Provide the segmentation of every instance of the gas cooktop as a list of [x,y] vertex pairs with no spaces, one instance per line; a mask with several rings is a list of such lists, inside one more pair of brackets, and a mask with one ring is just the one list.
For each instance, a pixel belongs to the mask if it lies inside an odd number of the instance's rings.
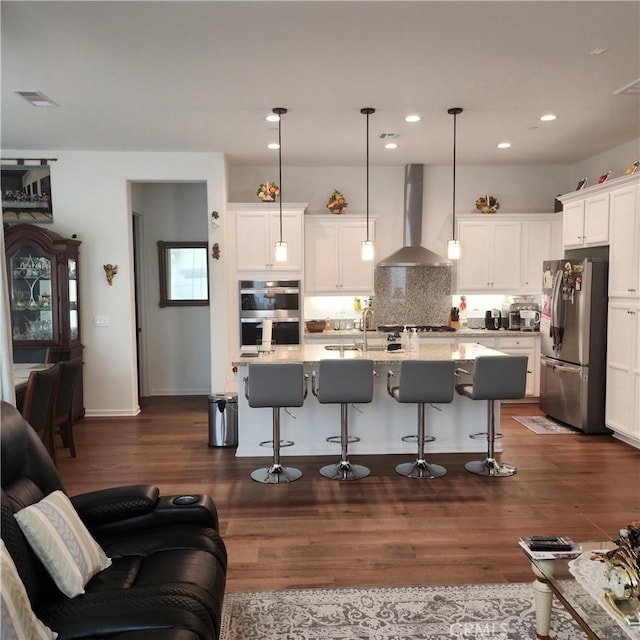
[[409,324],[405,325],[380,325],[377,327],[379,331],[390,333],[401,333],[406,326],[407,331],[410,331],[415,328],[418,333],[427,332],[452,332],[456,329],[447,325],[412,325]]

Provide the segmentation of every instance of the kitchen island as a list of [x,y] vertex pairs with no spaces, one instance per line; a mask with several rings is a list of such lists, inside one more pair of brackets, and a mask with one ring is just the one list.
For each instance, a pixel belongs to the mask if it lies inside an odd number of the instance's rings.
[[[281,438],[294,441],[295,445],[281,451],[281,455],[335,455],[337,460],[340,453],[339,445],[326,442],[326,438],[340,433],[340,405],[320,404],[311,392],[311,375],[320,360],[329,359],[368,358],[374,361],[375,379],[373,402],[349,407],[349,434],[360,438],[359,442],[350,444],[349,451],[354,457],[375,454],[405,453],[409,458],[417,452],[417,445],[401,441],[403,436],[417,433],[417,405],[399,403],[389,396],[386,388],[388,371],[398,372],[401,361],[409,359],[442,360],[455,360],[457,367],[471,371],[476,357],[488,355],[508,355],[475,343],[454,344],[437,341],[420,344],[417,352],[387,351],[377,344],[366,353],[348,348],[350,344],[343,344],[347,349],[327,350],[324,345],[279,346],[271,353],[261,354],[257,357],[247,357],[240,354],[232,363],[235,369],[238,392],[238,441],[237,456],[270,456],[270,449],[259,446],[259,442],[268,440],[272,432],[272,410],[268,408],[250,408],[244,393],[244,379],[248,373],[248,365],[254,363],[303,362],[305,374],[309,374],[309,390],[304,406],[281,411]],[[437,452],[461,452],[486,453],[486,440],[469,438],[470,434],[486,430],[487,409],[486,402],[472,401],[454,393],[453,403],[426,407],[426,433],[436,437],[435,441],[427,444],[427,459]],[[466,378],[461,372],[460,382]],[[499,410],[495,415],[499,421]]]

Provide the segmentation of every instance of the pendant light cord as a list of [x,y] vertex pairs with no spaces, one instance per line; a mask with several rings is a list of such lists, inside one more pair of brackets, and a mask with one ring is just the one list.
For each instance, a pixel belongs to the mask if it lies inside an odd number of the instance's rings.
[[367,243],[369,240],[369,116],[369,112],[366,115],[366,230],[367,234],[366,237]]
[[279,233],[280,241],[282,244],[283,234],[282,207],[282,164],[281,141],[281,128],[282,114],[279,114],[278,127],[278,149],[279,171],[278,186],[279,184]]
[[456,150],[457,128],[457,115],[458,114],[454,113],[453,140],[453,183],[452,206],[453,241],[456,239],[455,210],[456,212]]
[[455,222],[456,200],[456,151],[457,129],[457,115],[461,113],[464,109],[457,107],[448,109],[448,113],[452,115],[454,120],[453,131],[453,178],[452,211],[453,240],[456,241],[456,227]]
[[280,245],[283,241],[282,202],[282,171],[281,130],[282,116],[287,113],[287,109],[282,107],[277,107],[272,109],[272,112],[278,115],[278,156],[279,172],[278,176],[279,202],[279,233]]
[[366,116],[366,242],[370,242],[369,235],[369,116],[375,112],[375,108],[362,108],[360,112]]

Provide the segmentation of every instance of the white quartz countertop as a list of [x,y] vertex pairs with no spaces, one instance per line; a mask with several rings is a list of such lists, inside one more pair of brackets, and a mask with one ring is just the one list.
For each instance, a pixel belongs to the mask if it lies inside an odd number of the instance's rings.
[[280,346],[270,353],[261,353],[256,357],[248,357],[238,353],[231,363],[236,366],[242,366],[252,363],[301,362],[305,364],[314,364],[321,360],[334,359],[342,359],[367,358],[373,360],[375,364],[398,364],[405,360],[452,360],[461,362],[471,362],[480,356],[507,355],[502,352],[472,342],[455,344],[440,342],[420,342],[418,351],[407,351],[401,350],[391,351],[372,349],[365,352],[358,350],[326,350],[323,345],[312,344],[289,346]]

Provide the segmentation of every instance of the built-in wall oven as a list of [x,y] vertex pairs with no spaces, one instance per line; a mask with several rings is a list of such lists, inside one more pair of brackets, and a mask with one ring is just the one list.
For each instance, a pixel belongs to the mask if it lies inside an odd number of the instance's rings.
[[265,321],[270,321],[272,330],[271,339],[276,345],[289,344],[300,344],[301,321],[300,300],[300,280],[241,280],[239,284],[240,318],[240,330],[241,346],[257,345],[262,340]]

